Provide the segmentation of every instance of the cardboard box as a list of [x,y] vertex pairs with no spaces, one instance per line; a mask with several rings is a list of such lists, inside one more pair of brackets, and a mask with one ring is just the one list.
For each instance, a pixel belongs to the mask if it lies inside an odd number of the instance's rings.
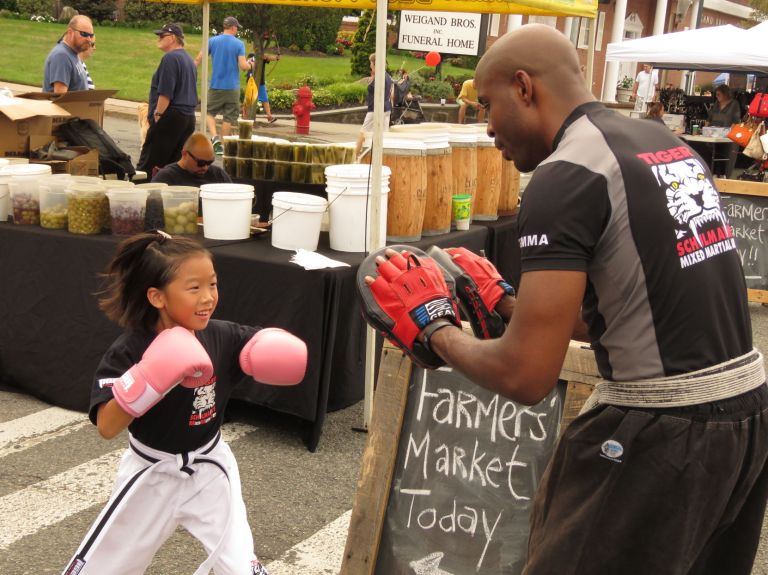
[[32,135],[46,136],[51,134],[54,122],[70,116],[68,111],[50,101],[38,101],[22,98],[15,98],[0,97],[0,156],[27,157],[29,150],[29,140]]
[[67,173],[78,176],[90,176],[99,177],[99,157],[98,150],[83,148],[84,153],[70,161],[58,160],[47,161],[31,159],[29,163],[44,164],[50,165],[53,174]]
[[[69,161],[63,160],[48,160],[30,159],[30,163],[46,164],[51,166],[52,174],[64,173],[68,173],[72,175],[95,176],[99,176],[99,155],[98,150],[80,146],[73,146],[62,149],[76,151],[81,154]],[[55,138],[52,136],[30,136],[30,150],[35,150],[52,142]]]
[[97,122],[100,127],[103,127],[103,123],[105,100],[116,93],[118,90],[87,90],[85,91],[76,91],[70,92],[60,95],[44,92],[32,92],[23,94],[19,97],[39,101],[43,100],[51,101],[67,111],[71,116],[75,116],[84,119],[91,119]]

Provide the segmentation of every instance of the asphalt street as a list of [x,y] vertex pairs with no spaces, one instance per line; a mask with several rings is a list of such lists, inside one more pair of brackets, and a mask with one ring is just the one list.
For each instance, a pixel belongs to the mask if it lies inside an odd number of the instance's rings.
[[[239,462],[244,496],[258,556],[274,575],[330,575],[338,572],[345,541],[349,510],[352,506],[366,434],[353,430],[362,422],[362,403],[328,415],[317,453],[309,453],[302,443],[299,422],[291,417],[237,402],[229,411],[224,433]],[[0,575],[40,575],[60,573],[107,499],[120,455],[126,444],[125,433],[110,441],[102,440],[83,414],[65,411],[9,389],[0,391]],[[159,552],[147,573],[151,575],[191,574],[206,556],[199,543],[184,532],[179,530]],[[139,152],[138,126],[134,118],[106,116],[104,126],[121,147],[136,160]],[[768,307],[750,303],[756,347],[768,351]],[[768,543],[764,536],[753,574],[768,575]],[[350,126],[332,137],[343,138],[356,129]],[[284,130],[290,130],[290,121],[280,120]]]
[[[237,402],[229,411],[224,433],[239,462],[243,491],[258,555],[274,575],[330,575],[338,573],[345,542],[349,511],[352,505],[366,435],[354,430],[362,422],[362,404],[329,414],[317,453],[309,453],[302,444],[298,423],[290,417]],[[60,573],[109,495],[119,457],[126,444],[125,433],[110,441],[102,440],[83,414],[54,408],[28,396],[0,389],[0,575],[43,575]],[[192,573],[206,556],[199,543],[180,529],[159,552],[146,574],[151,575],[178,575]],[[756,346],[768,350],[768,307],[750,303]],[[765,528],[753,575],[768,575],[768,543]]]

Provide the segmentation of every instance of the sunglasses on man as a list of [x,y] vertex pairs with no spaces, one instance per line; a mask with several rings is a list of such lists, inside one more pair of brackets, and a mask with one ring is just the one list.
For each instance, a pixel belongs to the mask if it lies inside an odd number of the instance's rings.
[[187,151],[187,153],[192,159],[196,161],[198,167],[202,168],[203,167],[207,167],[211,165],[215,162],[215,159],[211,160],[206,160],[197,158],[196,156],[189,151]]
[[91,33],[79,30],[72,28],[75,32],[78,32],[81,37],[84,38],[91,38],[95,37],[95,33]]

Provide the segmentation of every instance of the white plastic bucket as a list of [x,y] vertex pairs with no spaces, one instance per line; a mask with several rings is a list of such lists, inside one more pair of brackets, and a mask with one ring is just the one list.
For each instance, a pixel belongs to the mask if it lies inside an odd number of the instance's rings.
[[[326,167],[325,174],[330,216],[329,233],[331,249],[346,252],[366,252],[371,224],[372,205],[369,199],[370,188],[368,179],[371,171],[371,164],[340,164]],[[384,245],[386,237],[387,211],[390,170],[389,166],[382,166],[379,238],[379,245]]]
[[[355,190],[348,188],[337,188],[328,186],[326,189],[328,197],[330,217],[329,236],[331,249],[346,252],[362,252],[366,251],[371,223],[372,205],[369,200],[369,194],[367,190]],[[386,241],[388,185],[382,185],[381,189],[378,245],[383,246]]]
[[203,224],[203,236],[208,239],[231,240],[246,239],[250,237],[251,212],[254,195],[254,189],[253,185],[241,184],[222,183],[218,184],[205,184],[200,187],[200,196],[202,200]]
[[318,244],[323,213],[327,207],[327,201],[323,198],[313,195],[290,192],[275,192],[272,197],[272,204],[273,208],[271,240],[272,246],[281,249],[294,250],[303,249],[315,252]]

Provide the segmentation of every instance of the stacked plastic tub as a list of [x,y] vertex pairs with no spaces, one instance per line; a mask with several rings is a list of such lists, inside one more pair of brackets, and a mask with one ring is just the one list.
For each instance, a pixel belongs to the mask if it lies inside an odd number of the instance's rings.
[[[329,233],[330,247],[334,250],[348,252],[362,252],[369,251],[369,235],[372,214],[370,173],[372,168],[371,164],[344,164],[325,167],[325,174],[330,216]],[[388,197],[390,192],[390,181],[391,171],[389,167],[382,165],[381,178],[380,212],[378,245],[384,245],[387,232]]]

